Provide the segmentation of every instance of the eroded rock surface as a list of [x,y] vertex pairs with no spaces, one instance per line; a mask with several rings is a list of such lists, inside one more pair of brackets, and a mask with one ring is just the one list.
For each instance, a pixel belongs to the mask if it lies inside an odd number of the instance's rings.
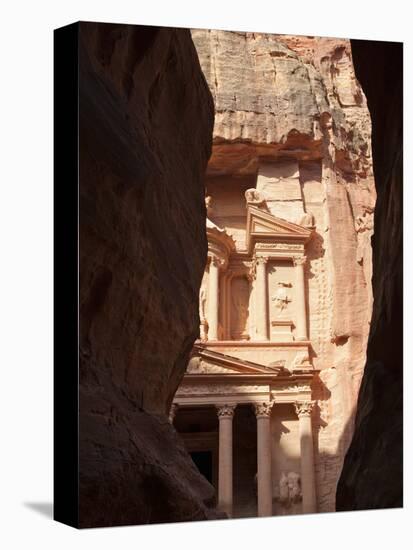
[[216,208],[214,224],[232,216],[231,235],[240,247],[243,241],[242,209],[234,201],[236,187],[255,188],[264,195],[269,211],[277,216],[299,224],[305,215],[315,226],[316,235],[309,246],[307,268],[310,338],[313,348],[312,363],[320,372],[312,393],[318,404],[314,418],[318,511],[334,511],[336,485],[352,432],[355,405],[365,362],[372,304],[371,283],[371,243],[375,194],[370,141],[371,125],[365,97],[355,77],[349,40],[193,29],[192,36],[215,103],[215,118],[213,150],[207,171],[207,191],[213,198],[215,188],[223,198],[222,213]]
[[171,399],[184,373],[192,345],[199,331],[198,293],[206,259],[205,213],[203,176],[210,152],[213,121],[213,103],[198,61],[189,31],[163,28],[82,23],[80,27],[80,274],[80,522],[83,527],[197,519],[216,517],[210,507],[214,490],[197,472],[167,419]]
[[403,237],[403,63],[403,47],[401,43],[361,41],[355,40],[352,45],[356,74],[366,94],[372,118],[372,136],[373,158],[377,192],[377,204],[374,221],[375,233],[373,240],[373,283],[374,303],[367,355],[367,360],[358,401],[354,436],[346,457],[337,492],[337,510],[354,510],[399,507],[403,505]]

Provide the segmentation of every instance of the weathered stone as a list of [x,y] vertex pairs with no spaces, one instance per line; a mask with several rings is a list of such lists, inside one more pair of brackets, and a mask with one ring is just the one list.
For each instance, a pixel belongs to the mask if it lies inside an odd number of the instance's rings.
[[399,43],[360,41],[351,41],[356,73],[366,94],[372,119],[372,138],[373,160],[377,192],[377,205],[374,218],[375,234],[373,240],[373,281],[374,303],[367,353],[367,360],[358,401],[354,436],[347,454],[337,490],[337,510],[354,510],[399,507],[403,504],[403,232],[403,45]]
[[[246,247],[245,191],[256,188],[269,213],[280,218],[314,228],[314,235],[306,249],[308,261],[305,273],[309,337],[312,346],[311,363],[320,372],[313,385],[313,397],[319,404],[314,413],[314,437],[317,485],[317,511],[334,511],[336,485],[352,432],[354,410],[365,361],[372,303],[371,286],[371,249],[372,221],[375,199],[370,140],[371,125],[365,97],[355,77],[349,41],[340,39],[296,37],[258,33],[194,30],[192,34],[202,67],[214,99],[216,109],[213,148],[207,171],[207,191],[217,209],[211,219],[233,237],[237,251],[243,254]],[[284,292],[294,308],[295,281],[277,263],[276,274],[269,275],[269,291],[274,296],[277,282],[285,280],[293,287]],[[255,352],[228,346],[228,351],[251,361],[267,364],[270,359],[261,351]],[[270,337],[280,341],[292,338],[290,326],[277,326],[276,319]],[[253,320],[249,314],[252,334],[258,331],[266,337],[262,318]],[[306,330],[304,321],[300,330]]]
[[192,345],[198,334],[198,293],[206,259],[204,188],[203,175],[210,152],[213,121],[213,103],[199,64],[189,31],[152,27],[80,23],[80,203],[79,208],[80,276],[79,287],[80,309],[80,523],[83,527],[212,518],[217,516],[209,507],[213,499],[213,489],[197,472],[166,418],[173,395],[184,373]]

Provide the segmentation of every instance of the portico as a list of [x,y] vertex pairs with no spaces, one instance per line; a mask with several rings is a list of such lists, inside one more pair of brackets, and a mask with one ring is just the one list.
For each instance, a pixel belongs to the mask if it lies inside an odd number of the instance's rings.
[[[183,412],[196,411],[207,409],[219,419],[215,429],[216,440],[209,448],[213,454],[214,445],[218,447],[218,453],[214,455],[216,461],[218,506],[231,517],[239,515],[239,511],[234,510],[234,467],[233,422],[238,407],[249,407],[256,419],[256,472],[250,472],[248,483],[256,490],[257,516],[271,516],[279,503],[279,480],[272,464],[277,458],[272,451],[272,424],[277,423],[277,412],[284,410],[287,405],[300,411],[296,418],[298,424],[301,413],[311,412],[311,383],[313,370],[302,368],[292,373],[279,365],[265,366],[217,352],[198,345],[195,349],[183,381],[175,397],[173,406],[176,420],[176,410]],[[315,511],[314,465],[313,456],[309,449],[308,442],[312,437],[311,417],[307,415],[303,429],[302,443],[304,452],[300,452],[300,440],[296,437],[296,461],[301,457],[298,474],[301,478],[303,506],[302,511]],[[197,447],[194,443],[195,437],[194,433],[181,433],[190,453],[194,453],[206,448],[201,436]],[[191,417],[192,426],[198,421],[196,412]],[[208,431],[205,440],[209,438],[210,443],[213,431]],[[242,437],[242,427],[238,437]],[[211,480],[215,476],[211,472]]]

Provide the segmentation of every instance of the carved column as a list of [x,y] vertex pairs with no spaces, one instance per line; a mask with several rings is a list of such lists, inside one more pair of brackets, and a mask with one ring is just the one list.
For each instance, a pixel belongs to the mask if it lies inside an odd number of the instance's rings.
[[171,406],[171,408],[169,414],[169,420],[171,424],[173,424],[178,408],[178,404],[174,403]]
[[311,413],[314,405],[314,401],[307,401],[305,402],[297,402],[295,405],[296,412],[299,418],[300,447],[301,449],[301,474],[302,496],[302,507],[303,513],[316,513],[317,509],[316,502],[315,477],[314,464],[314,457],[312,427]]
[[271,443],[270,420],[270,415],[273,403],[264,403],[254,404],[257,421],[257,481],[258,503],[258,516],[272,516],[272,483],[271,460]]
[[208,340],[218,340],[219,304],[219,269],[220,261],[216,256],[211,257],[209,272],[209,281],[208,304]]
[[268,261],[268,257],[257,257],[255,262],[256,268],[256,277],[255,310],[256,316],[257,338],[259,340],[268,340],[268,306],[267,302],[268,298],[267,283],[267,274],[266,265]]
[[308,338],[307,328],[306,305],[305,280],[304,271],[306,260],[306,256],[292,258],[295,267],[296,293],[296,333],[295,340],[307,340]]
[[225,298],[224,313],[223,317],[224,321],[224,339],[230,340],[231,336],[230,331],[231,333],[231,285],[233,273],[231,271],[227,271],[225,275]]
[[219,509],[227,513],[228,517],[232,517],[233,499],[233,438],[232,436],[233,418],[236,405],[217,406],[219,422],[219,458],[218,481],[218,505]]

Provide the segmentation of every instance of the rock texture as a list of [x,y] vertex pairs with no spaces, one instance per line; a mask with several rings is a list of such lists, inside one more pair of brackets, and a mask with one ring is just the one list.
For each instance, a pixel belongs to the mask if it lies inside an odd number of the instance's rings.
[[[336,486],[345,453],[351,438],[355,405],[365,362],[372,303],[371,284],[371,243],[375,194],[370,139],[371,125],[365,97],[355,77],[349,40],[219,31],[193,30],[192,35],[202,67],[214,99],[216,112],[212,155],[207,170],[207,190],[213,197],[215,188],[229,196],[225,214],[233,216],[232,236],[237,243],[243,243],[241,208],[236,210],[234,189],[254,187],[265,196],[269,212],[296,223],[306,214],[313,216],[316,232],[308,253],[307,290],[310,314],[309,323],[310,338],[313,346],[312,363],[320,372],[312,393],[319,404],[314,417],[318,508],[319,512],[334,511]],[[220,224],[220,213],[218,208],[213,222]]]
[[402,43],[351,41],[356,74],[366,95],[372,119],[372,137],[373,161],[377,192],[377,205],[375,213],[375,233],[373,241],[373,260],[374,272],[373,281],[374,305],[367,354],[367,360],[357,406],[354,437],[345,459],[344,465],[337,491],[337,510],[354,510],[399,507],[403,505],[403,285],[403,205],[402,196],[403,174],[403,49]]
[[80,266],[79,296],[80,306],[80,525],[84,527],[212,518],[217,516],[209,507],[213,500],[213,488],[198,474],[166,417],[174,393],[183,375],[193,342],[199,333],[198,293],[206,259],[204,188],[203,175],[210,152],[213,121],[213,103],[199,64],[189,31],[164,28],[82,23],[80,27],[80,204],[79,208]]

